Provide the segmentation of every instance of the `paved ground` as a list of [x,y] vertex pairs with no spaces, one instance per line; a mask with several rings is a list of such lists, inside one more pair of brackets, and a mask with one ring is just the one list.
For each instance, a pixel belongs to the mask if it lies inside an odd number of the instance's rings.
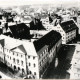
[[75,46],[73,45],[66,45],[68,46],[64,45],[60,50],[58,54],[59,62],[58,66],[55,68],[54,67],[54,60],[52,63],[48,71],[48,73],[46,77],[43,79],[69,79],[69,73],[67,71],[70,67],[70,65],[71,67],[70,62],[72,58],[73,52],[74,54]]
[[[3,80],[5,78],[6,79],[10,78],[15,79],[22,79],[24,77],[19,76],[17,72],[14,71],[1,62],[0,63],[0,75],[5,77],[3,78],[2,76]],[[19,74],[20,74],[20,73],[19,72]],[[17,75],[17,76],[16,77],[16,75]]]
[[11,77],[7,76],[1,72],[0,71],[0,75],[3,77],[0,79],[13,79]]

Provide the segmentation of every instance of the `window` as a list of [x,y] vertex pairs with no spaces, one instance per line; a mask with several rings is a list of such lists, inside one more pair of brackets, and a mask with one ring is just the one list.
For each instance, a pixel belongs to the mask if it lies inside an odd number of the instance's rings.
[[44,52],[43,53],[44,55]]
[[13,63],[15,63],[15,58],[13,58]]
[[32,58],[35,59],[35,57]]
[[11,66],[12,68],[12,63]]
[[21,61],[21,65],[23,66],[23,61]]
[[29,65],[30,66],[31,66],[30,62]]
[[11,61],[11,56],[10,59]]
[[34,75],[36,75],[36,72],[34,72]]
[[14,56],[14,51],[13,54]]
[[17,58],[17,64],[19,64],[19,60]]
[[27,57],[30,58],[30,56]]
[[29,73],[31,74],[31,70]]
[[40,65],[41,67],[41,63],[40,61]]
[[18,57],[18,52],[17,55]]
[[35,67],[36,67],[35,63],[34,66]]
[[20,70],[20,67],[18,67],[18,70]]
[[21,57],[23,57],[22,54]]

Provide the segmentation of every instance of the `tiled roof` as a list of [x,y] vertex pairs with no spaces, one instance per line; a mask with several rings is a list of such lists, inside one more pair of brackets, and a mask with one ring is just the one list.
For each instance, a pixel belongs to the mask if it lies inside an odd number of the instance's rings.
[[9,27],[12,33],[15,38],[27,39],[27,37],[31,36],[29,34],[29,30],[28,26],[27,26],[23,23],[19,24],[10,26]]
[[71,20],[64,22],[60,23],[60,25],[66,33],[71,31],[75,29],[77,29],[77,25],[75,24],[73,20]]
[[51,31],[45,35],[41,38],[36,41],[33,42],[35,47],[36,51],[38,51],[44,47],[46,45],[50,45],[51,42],[53,46],[54,45],[55,45],[61,37],[60,33],[57,32],[52,30],[53,31]]

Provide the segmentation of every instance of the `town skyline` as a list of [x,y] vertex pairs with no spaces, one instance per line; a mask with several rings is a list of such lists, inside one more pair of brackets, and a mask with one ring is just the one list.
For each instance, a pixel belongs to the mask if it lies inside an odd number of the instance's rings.
[[6,8],[7,7],[21,6],[26,5],[44,5],[49,4],[47,5],[53,4],[53,6],[57,6],[55,7],[63,5],[65,7],[79,7],[80,5],[79,6],[80,1],[78,0],[65,0],[67,1],[63,0],[55,0],[57,1],[53,0],[44,0],[46,1],[40,0],[13,0],[15,1],[11,0],[0,0],[0,7]]

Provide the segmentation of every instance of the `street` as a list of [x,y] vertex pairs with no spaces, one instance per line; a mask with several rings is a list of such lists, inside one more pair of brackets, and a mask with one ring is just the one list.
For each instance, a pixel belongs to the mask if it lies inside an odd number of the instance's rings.
[[0,79],[13,79],[11,78],[8,76],[7,76],[1,72],[0,71],[0,75],[3,77]]
[[57,54],[59,62],[58,66],[55,68],[54,67],[54,60],[52,63],[49,68],[48,73],[47,71],[47,76],[43,79],[69,79],[69,73],[67,71],[70,67],[71,66],[70,63],[72,58],[73,52],[74,54],[75,46],[73,45],[64,45],[60,50],[58,54]]

